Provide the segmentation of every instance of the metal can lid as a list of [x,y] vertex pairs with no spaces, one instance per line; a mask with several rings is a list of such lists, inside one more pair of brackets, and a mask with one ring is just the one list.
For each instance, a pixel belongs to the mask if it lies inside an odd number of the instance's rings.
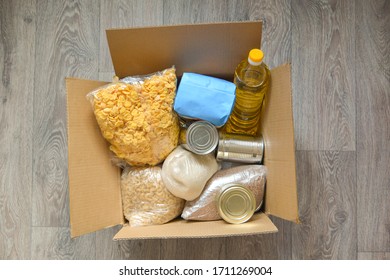
[[186,134],[186,143],[191,151],[197,154],[203,154],[201,155],[207,154],[213,152],[216,148],[218,144],[219,138],[218,131],[214,125],[206,121],[198,121],[191,124],[188,128]]
[[221,191],[217,197],[217,205],[218,211],[220,215],[225,221],[230,223],[237,224],[243,223],[249,220],[253,215],[255,211],[256,207],[256,200],[254,195],[252,191],[245,187],[241,185],[235,184],[230,184],[223,187]]

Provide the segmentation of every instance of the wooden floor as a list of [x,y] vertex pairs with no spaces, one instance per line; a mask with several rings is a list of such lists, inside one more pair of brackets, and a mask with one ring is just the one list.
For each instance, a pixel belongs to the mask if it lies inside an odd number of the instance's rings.
[[[390,259],[390,0],[323,0],[319,1],[287,0],[246,1],[242,0],[137,0],[131,1],[99,0],[54,1],[50,0],[0,0],[0,259]],[[146,240],[113,242],[112,237],[118,228],[108,229],[71,240],[69,232],[69,213],[67,163],[67,131],[65,76],[110,80],[113,72],[104,31],[108,28],[209,22],[254,20],[264,20],[263,43],[267,63],[272,67],[290,61],[292,65],[294,116],[300,215],[303,224],[297,225],[273,217],[280,233],[247,237],[230,237],[218,239],[200,239]]]

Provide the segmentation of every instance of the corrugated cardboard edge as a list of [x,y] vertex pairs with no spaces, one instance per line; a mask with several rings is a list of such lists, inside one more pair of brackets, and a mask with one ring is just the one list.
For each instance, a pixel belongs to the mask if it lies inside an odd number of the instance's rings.
[[[70,77],[65,79],[66,84],[67,104],[68,153],[68,163],[70,216],[71,236],[73,238],[88,233],[109,227],[124,223],[120,191],[120,169],[112,165],[107,144],[101,135],[92,111],[91,105],[86,98],[86,94],[92,90],[107,83],[107,82],[84,80]],[[85,141],[93,141],[93,146]],[[73,133],[76,128],[78,133]],[[70,111],[74,112],[70,117]],[[83,135],[92,137],[82,137]],[[78,108],[70,108],[74,106]]]
[[160,28],[168,28],[180,26],[193,26],[214,25],[219,25],[243,23],[259,23],[263,24],[263,20],[244,20],[242,21],[226,21],[210,22],[204,23],[206,22],[200,23],[202,22],[196,23],[192,23],[188,24],[188,23],[177,24],[157,25],[140,26],[124,27],[109,28],[105,31],[118,30],[139,29]]
[[265,101],[265,108],[262,114],[262,128],[266,128],[262,133],[265,141],[264,164],[267,166],[272,166],[276,174],[268,174],[267,182],[270,182],[271,187],[266,189],[265,214],[276,216],[299,224],[298,200],[296,172],[295,145],[292,94],[291,75],[291,64],[287,63],[271,70],[271,91]]
[[[232,233],[219,233],[219,229],[217,234],[212,236],[210,236],[206,234],[203,236],[198,236],[199,238],[206,237],[211,237],[216,236],[214,237],[227,236],[235,236],[244,235],[259,234],[272,232],[272,229],[271,231],[267,229],[266,230],[258,231],[254,231],[250,233],[241,234],[236,231]],[[248,39],[246,42],[249,44],[242,47],[245,49],[249,49],[253,46],[254,47],[258,47],[260,46],[261,38],[261,34],[259,40],[253,38],[258,37],[256,36],[249,36],[253,39]],[[161,238],[181,238],[173,233],[169,236],[165,234],[161,234],[161,229],[163,229],[164,225],[160,226],[157,226],[160,232],[160,235],[155,237],[156,238],[160,239]],[[267,213],[284,218],[284,219],[291,220],[291,219],[285,217],[272,208],[269,208],[267,212]],[[147,238],[149,239],[154,237],[148,237],[147,236],[147,235],[140,235],[129,239],[142,239]],[[134,54],[130,52],[122,46],[121,47],[122,52],[126,53],[126,52],[130,55],[134,55]],[[117,237],[120,237],[120,234],[123,230],[126,231],[128,227],[125,226],[117,235]],[[215,25],[222,24],[231,24],[235,22],[226,22],[227,23],[211,23]],[[181,237],[186,238],[196,237],[191,234],[184,236]],[[291,213],[290,208],[291,207],[286,207],[284,210]],[[276,227],[271,222],[268,217],[267,218],[272,225],[276,232],[277,231]],[[123,38],[120,36],[116,38],[120,40],[117,42],[122,42]],[[170,223],[173,226],[178,225],[175,220],[174,222]],[[245,55],[246,50],[242,52],[240,52],[240,55],[246,56]],[[226,73],[234,73],[228,69],[225,69]],[[295,195],[297,198],[296,187],[296,178],[295,181]],[[107,224],[107,226],[103,226],[100,228],[103,228],[111,226],[111,224]],[[290,98],[291,99],[291,81],[290,79]],[[192,65],[190,64],[182,64],[188,67]],[[120,216],[121,214],[121,220],[123,220],[123,216],[121,211]],[[232,40],[234,41],[234,45],[237,45],[236,40]],[[236,66],[236,62],[231,64],[232,65]],[[294,163],[294,173],[295,175],[295,162]],[[298,215],[296,215],[296,222],[298,219]],[[203,50],[205,46],[203,45],[201,49]],[[146,227],[147,231],[151,227]],[[161,28],[167,27],[171,27],[169,26],[164,26]],[[291,106],[293,105],[290,99],[290,102]],[[237,23],[246,23],[244,22],[236,22]],[[207,25],[203,23],[201,24],[198,25]],[[157,70],[161,70],[160,66]],[[293,127],[293,122],[291,125],[292,129]],[[191,25],[189,25],[188,24],[189,30]],[[137,26],[137,29],[144,29],[142,28],[138,28]],[[146,29],[151,27],[144,27]],[[201,65],[204,66],[208,66],[208,64],[206,65]],[[296,212],[298,212],[297,208],[296,207]],[[261,27],[261,23],[261,21],[259,26]],[[158,26],[159,29],[162,26]],[[143,37],[146,34],[142,34]],[[220,72],[216,72],[217,75]],[[261,28],[260,29],[260,35],[261,33]],[[294,159],[295,161],[295,156],[294,155]],[[186,26],[188,25],[184,25],[182,26]],[[141,73],[137,73],[135,74],[139,74]],[[204,73],[202,74],[206,74],[208,73]],[[290,108],[289,110],[291,110],[291,107]],[[265,213],[264,216],[266,217]],[[192,231],[194,228],[193,226]],[[124,29],[125,30],[129,28]],[[225,56],[222,57],[225,58]],[[171,64],[168,65],[171,66]],[[294,141],[291,142],[294,143]],[[249,22],[252,23],[254,22]],[[257,28],[256,31],[257,33]],[[111,47],[110,50],[111,52]],[[290,77],[288,78],[291,79]],[[68,123],[69,125],[69,120]],[[294,177],[295,178],[296,174]],[[293,204],[295,203],[294,201]],[[124,238],[127,239],[129,238]]]
[[278,232],[278,230],[266,214],[262,213],[256,213],[251,220],[243,224],[235,225],[229,224],[222,220],[216,221],[187,221],[180,219],[174,220],[167,224],[141,227],[131,227],[126,225],[114,236],[114,240],[152,239],[190,238],[211,238],[218,237],[241,236],[265,234]]
[[[118,77],[122,78],[126,76],[148,74],[171,67],[174,62],[178,78],[185,72],[193,72],[226,79],[232,79],[235,67],[247,54],[248,50],[261,47],[262,21],[244,21],[240,22],[223,22],[157,26],[138,27],[122,29],[110,29],[105,31],[115,72]],[[237,44],[237,38],[240,38],[240,44]],[[246,33],[251,36],[241,36]]]

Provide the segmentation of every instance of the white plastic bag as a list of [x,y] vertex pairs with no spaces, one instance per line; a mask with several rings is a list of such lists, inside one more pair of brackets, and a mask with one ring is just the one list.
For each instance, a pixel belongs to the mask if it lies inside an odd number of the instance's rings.
[[167,158],[163,163],[162,174],[165,185],[171,193],[178,197],[188,200],[196,199],[201,193],[207,181],[218,169],[218,164],[215,158],[212,154],[202,155],[198,155],[184,149],[179,145]]

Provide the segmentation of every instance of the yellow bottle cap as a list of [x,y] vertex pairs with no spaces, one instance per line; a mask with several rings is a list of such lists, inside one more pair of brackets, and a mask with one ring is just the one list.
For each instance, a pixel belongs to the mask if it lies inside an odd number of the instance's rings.
[[264,56],[263,52],[259,49],[252,49],[249,53],[249,54],[248,58],[249,62],[253,62],[253,64],[258,65],[262,62]]

